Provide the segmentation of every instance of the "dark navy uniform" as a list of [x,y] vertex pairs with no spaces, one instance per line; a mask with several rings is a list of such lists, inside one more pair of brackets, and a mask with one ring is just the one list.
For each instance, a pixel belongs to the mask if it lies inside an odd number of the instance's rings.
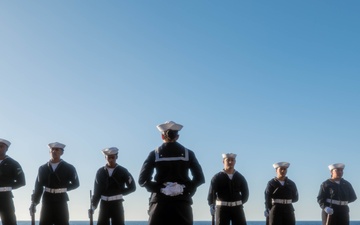
[[269,209],[269,225],[295,225],[295,219],[294,208],[292,203],[297,202],[299,198],[297,188],[294,182],[286,177],[284,181],[284,185],[281,184],[279,180],[275,178],[270,180],[267,185],[265,192],[265,206],[268,211]]
[[0,164],[0,213],[2,224],[9,225],[16,225],[15,207],[14,207],[12,190],[21,187],[25,185],[25,176],[23,172],[22,168],[19,163],[10,157],[6,156],[4,160]]
[[[319,193],[317,197],[317,200],[321,208],[329,207],[333,208],[334,213],[329,216],[329,221],[328,225],[349,225],[349,210],[348,203],[354,202],[357,198],[354,190],[351,184],[347,181],[342,178],[338,184],[330,179],[323,182],[320,187]],[[322,224],[325,225],[327,220],[328,214],[322,209]],[[332,197],[330,189],[332,191]]]
[[38,171],[38,175],[35,184],[35,188],[34,193],[32,196],[32,202],[36,204],[40,203],[40,199],[42,196],[42,207],[40,217],[40,221],[39,225],[69,225],[69,214],[67,202],[69,199],[67,192],[79,187],[79,181],[77,173],[75,167],[65,161],[61,160],[54,172],[50,162],[49,162],[41,166]]
[[[202,169],[195,156],[194,152],[188,149],[176,142],[163,143],[158,149],[157,149],[149,154],[142,167],[139,178],[139,182],[140,186],[145,187],[150,193],[151,191],[149,214],[149,225],[193,225],[193,217],[191,205],[192,203],[192,196],[195,194],[197,187],[204,183],[205,180]],[[169,196],[160,192],[166,182],[177,182],[177,183],[185,186],[182,194],[174,196]],[[189,170],[191,173],[193,178],[191,180],[189,176]],[[152,181],[153,175],[155,169],[156,169],[156,173]]]
[[210,206],[215,203],[216,207],[216,221],[217,225],[229,225],[231,220],[232,225],[246,225],[246,220],[243,208],[243,204],[247,203],[249,196],[249,191],[247,182],[243,175],[236,171],[235,172],[231,180],[229,176],[225,171],[221,171],[212,178],[207,199]]
[[101,199],[100,208],[98,220],[98,225],[106,225],[110,224],[110,218],[112,225],[124,225],[124,211],[122,202],[124,201],[122,196],[134,192],[136,189],[136,185],[132,176],[127,169],[117,164],[111,176],[110,177],[106,166],[100,168],[97,172],[95,181],[94,186],[94,194],[92,200],[92,205],[96,207]]

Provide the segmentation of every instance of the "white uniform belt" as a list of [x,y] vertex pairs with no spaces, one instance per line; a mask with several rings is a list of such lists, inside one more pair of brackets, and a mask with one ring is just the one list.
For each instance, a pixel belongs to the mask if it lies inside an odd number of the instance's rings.
[[239,201],[229,202],[216,200],[216,205],[221,206],[237,206],[242,205],[242,201],[241,200]]
[[326,199],[326,202],[337,205],[348,205],[348,201],[342,201],[336,200]]
[[119,200],[123,199],[123,195],[119,194],[121,195],[107,196],[105,196],[101,195],[101,199],[105,201],[110,201]]
[[292,203],[292,199],[272,199],[272,204],[276,203],[281,204],[291,204]]
[[60,193],[64,193],[67,192],[67,188],[58,188],[56,189],[45,187],[45,191],[51,193],[56,194]]
[[0,187],[0,192],[5,192],[13,190],[12,189],[12,187]]

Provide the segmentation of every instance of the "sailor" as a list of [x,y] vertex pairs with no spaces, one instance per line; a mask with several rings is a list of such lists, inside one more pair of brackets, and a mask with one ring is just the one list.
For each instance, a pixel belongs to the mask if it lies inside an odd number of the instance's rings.
[[353,188],[351,184],[343,178],[343,171],[346,166],[342,163],[336,163],[328,166],[329,170],[330,170],[331,178],[326,180],[321,184],[317,200],[322,210],[322,225],[349,225],[350,218],[349,213],[349,208],[348,204],[355,201],[357,197]]
[[295,183],[286,176],[290,163],[286,162],[279,162],[272,165],[276,171],[276,177],[270,180],[267,185],[265,192],[265,210],[264,214],[267,218],[267,220],[269,225],[295,225],[296,222],[295,219],[294,207],[293,207],[292,203],[297,202],[299,197],[297,189]]
[[125,225],[123,202],[124,201],[123,196],[133,192],[136,190],[136,185],[132,176],[127,169],[123,167],[116,163],[118,156],[118,148],[114,147],[102,149],[103,154],[105,155],[106,165],[98,169],[95,179],[94,186],[94,194],[92,198],[92,208],[88,211],[92,214],[97,207],[100,200],[101,200],[99,214],[97,224],[100,225],[109,225],[111,220],[111,225]]
[[13,198],[12,190],[16,189],[20,187],[25,186],[25,176],[22,168],[19,163],[10,157],[6,154],[8,150],[11,143],[7,140],[3,139],[0,139],[0,215],[2,224],[9,225],[15,225],[17,224],[16,220],[15,209]]
[[50,151],[50,161],[39,167],[37,177],[35,183],[35,188],[31,200],[30,213],[36,213],[36,206],[42,197],[42,204],[39,225],[69,225],[69,213],[67,201],[70,201],[67,192],[75,189],[79,187],[79,179],[75,167],[61,159],[64,152],[65,145],[61,143],[56,142],[48,144]]
[[246,225],[246,219],[243,207],[248,200],[249,196],[249,191],[247,182],[245,178],[242,174],[235,170],[236,158],[237,155],[233,153],[229,153],[225,154],[222,154],[223,164],[223,170],[214,175],[211,181],[207,199],[210,206],[210,212],[213,217],[215,215],[216,225],[229,225],[231,220],[231,225]]
[[[197,187],[205,182],[203,171],[193,151],[186,148],[177,142],[179,137],[178,133],[183,126],[172,121],[170,121],[156,126],[161,133],[163,144],[155,150],[151,151],[147,158],[144,162],[140,172],[139,181],[140,186],[145,188],[151,193],[149,211],[149,225],[193,225],[192,200],[192,196],[195,194]],[[190,171],[192,175],[192,180],[189,176]],[[152,178],[155,171],[154,180]]]

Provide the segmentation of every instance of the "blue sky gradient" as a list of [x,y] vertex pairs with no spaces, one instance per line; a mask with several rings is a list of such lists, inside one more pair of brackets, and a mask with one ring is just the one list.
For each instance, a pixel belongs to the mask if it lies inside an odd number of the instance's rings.
[[[316,198],[320,185],[330,174],[327,168],[330,163],[341,162],[346,164],[344,178],[351,182],[359,196],[360,182],[357,174],[360,170],[359,158],[360,96],[360,62],[359,1],[204,1],[114,1],[71,1],[0,1],[0,72],[1,84],[0,137],[12,141],[8,154],[21,163],[26,174],[27,186],[14,191],[17,216],[20,221],[29,219],[28,207],[38,168],[49,159],[47,143],[57,141],[67,144],[63,158],[77,168],[81,183],[79,188],[70,193],[71,220],[86,220],[89,201],[89,191],[93,186],[96,170],[106,163],[100,149],[113,146],[120,148],[118,163],[127,168],[137,180],[141,166],[149,152],[162,143],[156,125],[169,120],[183,124],[179,142],[195,152],[204,170],[206,183],[198,189],[193,206],[195,220],[210,220],[206,198],[211,177],[222,168],[221,153],[233,152],[238,154],[236,169],[243,174],[249,183],[250,197],[245,206],[247,220],[263,220],[264,192],[267,183],[275,174],[272,164],[279,161],[291,162],[288,175],[298,186],[300,201],[294,204],[297,220],[320,220],[320,210]],[[136,192],[125,197],[126,220],[146,220],[149,192],[138,186]],[[350,205],[352,220],[360,220],[360,205],[358,200]]]

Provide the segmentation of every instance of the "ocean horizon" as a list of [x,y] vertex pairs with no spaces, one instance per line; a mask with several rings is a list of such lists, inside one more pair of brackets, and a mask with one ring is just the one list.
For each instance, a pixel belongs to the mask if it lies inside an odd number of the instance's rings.
[[[296,225],[320,225],[322,224],[320,220],[318,221],[300,221],[300,220],[296,222]],[[147,221],[125,221],[125,225],[147,225]],[[89,221],[70,221],[70,225],[88,225],[89,223]],[[265,221],[247,221],[247,225],[265,225]],[[194,225],[210,225],[211,223],[211,221],[194,221]],[[27,225],[31,224],[31,221],[29,220],[27,221],[18,221],[17,224],[20,225]],[[350,225],[360,225],[360,221],[352,221],[351,220]],[[94,225],[96,225],[98,221],[94,221]],[[38,222],[40,221],[36,221],[35,224],[37,225],[39,224]],[[2,223],[0,223],[0,225],[2,225]]]

